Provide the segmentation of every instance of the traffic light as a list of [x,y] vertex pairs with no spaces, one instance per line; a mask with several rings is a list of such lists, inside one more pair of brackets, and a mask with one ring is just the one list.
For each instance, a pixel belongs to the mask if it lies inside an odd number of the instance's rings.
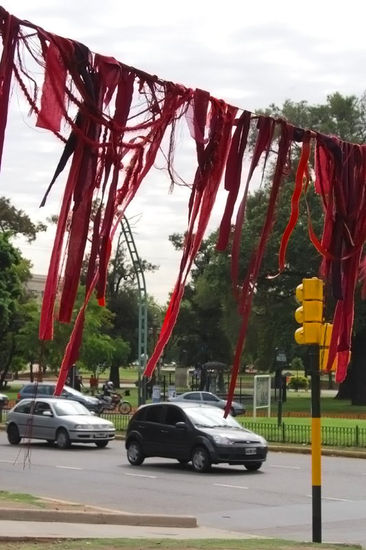
[[[320,345],[319,352],[319,371],[325,371],[327,366],[329,353],[329,349],[332,332],[333,324],[329,323],[324,323],[321,327],[320,339],[319,344]],[[335,359],[330,370],[332,371],[336,371],[337,360]]]
[[323,319],[323,281],[318,278],[315,277],[311,278],[306,278],[302,280],[302,284],[298,285],[296,289],[296,299],[302,305],[295,310],[295,320],[303,326],[295,331],[295,339],[297,343],[301,345],[316,344],[320,344],[322,323]]

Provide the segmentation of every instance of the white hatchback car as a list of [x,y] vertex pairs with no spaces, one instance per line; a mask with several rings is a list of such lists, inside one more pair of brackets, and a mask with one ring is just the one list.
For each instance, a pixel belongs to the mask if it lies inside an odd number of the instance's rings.
[[43,439],[52,444],[56,442],[57,447],[63,449],[67,448],[73,443],[93,443],[100,448],[106,447],[109,441],[115,438],[115,427],[113,423],[105,419],[96,416],[80,403],[59,398],[37,398],[35,399],[24,399],[15,405],[8,413],[6,423],[7,434],[9,443],[14,445],[19,444],[22,438],[37,439]]

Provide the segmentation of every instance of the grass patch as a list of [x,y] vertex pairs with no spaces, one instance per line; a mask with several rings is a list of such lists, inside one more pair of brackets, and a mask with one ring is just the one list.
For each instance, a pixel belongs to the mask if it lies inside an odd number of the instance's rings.
[[40,500],[32,495],[24,493],[17,493],[6,491],[0,490],[0,501],[9,501],[26,504],[30,504],[41,508],[45,508],[45,504]]

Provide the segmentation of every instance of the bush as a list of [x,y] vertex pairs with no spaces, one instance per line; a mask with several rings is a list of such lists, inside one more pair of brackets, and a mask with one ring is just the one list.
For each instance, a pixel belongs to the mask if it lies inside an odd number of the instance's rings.
[[302,376],[297,376],[299,377],[291,377],[291,378],[288,384],[289,389],[299,390],[300,389],[308,389],[309,385],[308,379],[307,378]]

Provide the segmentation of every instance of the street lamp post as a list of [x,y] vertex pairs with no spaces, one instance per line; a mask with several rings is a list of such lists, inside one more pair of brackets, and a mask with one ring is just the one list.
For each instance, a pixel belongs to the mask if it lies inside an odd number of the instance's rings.
[[282,374],[282,369],[284,369],[287,364],[287,359],[286,355],[283,350],[276,349],[276,366],[275,385],[278,387],[279,393],[277,412],[278,427],[282,425],[282,414],[283,392],[284,388],[283,387],[284,382]]

